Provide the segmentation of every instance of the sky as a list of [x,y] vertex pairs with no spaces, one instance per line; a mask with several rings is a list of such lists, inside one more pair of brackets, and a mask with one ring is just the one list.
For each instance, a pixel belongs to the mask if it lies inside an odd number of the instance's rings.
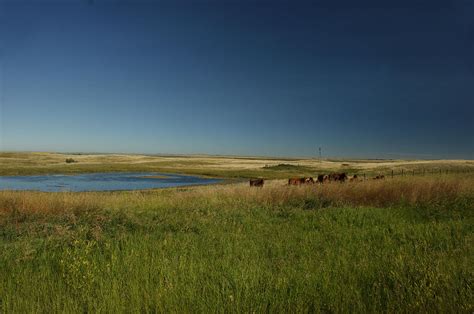
[[474,1],[466,0],[333,1],[223,0],[128,1],[112,0],[0,0],[0,151],[108,152],[168,154],[205,154],[271,156],[317,156],[321,146],[323,157],[439,159],[444,158],[474,159]]

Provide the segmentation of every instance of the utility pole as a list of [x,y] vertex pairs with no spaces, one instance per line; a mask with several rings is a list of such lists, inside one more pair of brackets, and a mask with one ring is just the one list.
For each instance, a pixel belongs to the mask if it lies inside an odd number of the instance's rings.
[[321,155],[322,157],[321,148],[320,146],[319,149],[319,160],[321,163],[321,157],[322,159]]

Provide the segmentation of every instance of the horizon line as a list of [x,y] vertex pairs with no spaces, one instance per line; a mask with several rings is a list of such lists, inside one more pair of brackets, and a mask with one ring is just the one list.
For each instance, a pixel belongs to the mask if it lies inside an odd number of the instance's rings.
[[[149,156],[172,157],[196,157],[205,156],[210,157],[252,159],[260,158],[281,160],[288,159],[292,160],[309,159],[328,161],[331,159],[342,160],[419,160],[429,161],[440,160],[459,160],[474,161],[472,158],[392,158],[372,157],[328,156],[321,158],[314,156],[295,156],[261,155],[249,155],[223,154],[201,153],[156,153],[134,152],[127,152],[111,151],[105,152],[83,151],[59,151],[23,150],[4,150],[0,149],[0,153],[46,153],[72,155],[136,155]],[[381,154],[396,155],[428,156],[431,154],[414,154],[392,153],[383,153]]]

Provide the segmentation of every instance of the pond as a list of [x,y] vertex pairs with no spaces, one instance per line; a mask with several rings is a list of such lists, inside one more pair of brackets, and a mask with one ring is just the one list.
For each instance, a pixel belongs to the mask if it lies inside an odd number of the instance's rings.
[[185,175],[157,173],[153,172],[145,173],[92,173],[76,175],[46,175],[24,176],[4,176],[0,177],[0,190],[32,190],[52,192],[65,191],[72,191],[76,192],[85,191],[104,191],[127,190],[136,190],[162,188],[197,185],[206,185],[220,182],[222,180],[216,179],[211,179]]

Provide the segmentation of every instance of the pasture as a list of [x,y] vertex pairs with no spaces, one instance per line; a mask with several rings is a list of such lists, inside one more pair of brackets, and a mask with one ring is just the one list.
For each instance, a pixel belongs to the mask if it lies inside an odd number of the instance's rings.
[[[357,312],[472,312],[474,308],[473,273],[474,180],[470,174],[454,172],[472,170],[473,161],[334,161],[213,157],[208,156],[178,157],[108,155],[72,155],[37,153],[14,154],[2,153],[0,157],[0,174],[71,173],[107,171],[152,171],[184,173],[240,179],[229,184],[144,191],[55,193],[0,191],[0,312],[12,313],[41,312]],[[288,176],[313,175],[319,171],[335,171],[349,167],[355,173],[375,174],[388,169],[419,169],[423,167],[449,169],[452,174],[398,177],[391,179],[317,185],[287,186]],[[250,177],[268,177],[263,188],[253,188],[238,180]],[[66,164],[65,158],[72,158],[78,162]]]
[[[351,174],[365,174],[370,175],[382,173],[388,174],[393,169],[398,175],[402,171],[409,175],[414,169],[418,174],[426,169],[426,174],[435,173],[449,173],[474,172],[474,161],[470,160],[340,160],[284,158],[215,156],[167,156],[145,155],[103,154],[71,154],[49,153],[16,153],[0,152],[0,175],[69,174],[73,174],[89,172],[115,172],[119,171],[138,172],[167,172],[226,178],[245,178],[260,177],[270,179],[284,179],[297,176],[313,176],[318,173],[339,172],[347,172]],[[75,163],[67,163],[65,159],[73,159]]]

